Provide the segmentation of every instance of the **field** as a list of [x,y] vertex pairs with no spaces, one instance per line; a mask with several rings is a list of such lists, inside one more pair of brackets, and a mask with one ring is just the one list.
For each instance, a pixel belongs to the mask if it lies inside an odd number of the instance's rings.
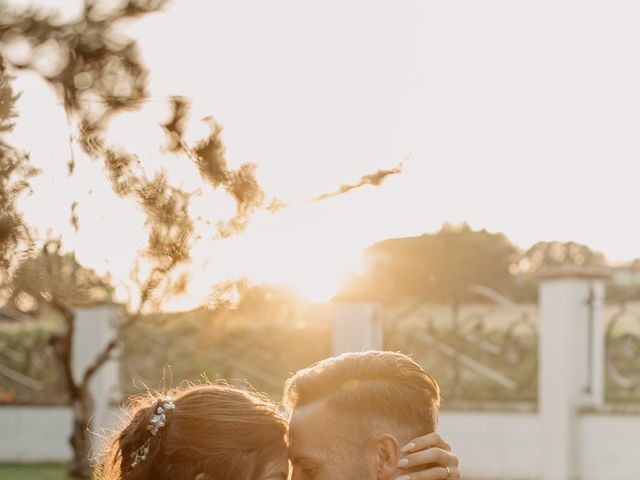
[[4,465],[0,465],[0,478],[3,480],[68,480],[69,478],[66,474],[64,465],[54,464],[24,465],[2,464]]

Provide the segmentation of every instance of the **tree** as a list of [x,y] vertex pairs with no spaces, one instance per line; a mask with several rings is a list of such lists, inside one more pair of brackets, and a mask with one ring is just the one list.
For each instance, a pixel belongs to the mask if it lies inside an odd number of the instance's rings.
[[[116,195],[135,199],[145,214],[148,233],[148,245],[142,256],[149,265],[149,274],[140,280],[137,308],[120,323],[117,334],[78,379],[71,374],[71,354],[75,329],[74,295],[68,289],[52,288],[40,283],[18,286],[21,292],[55,309],[64,317],[65,328],[57,343],[58,358],[65,373],[64,377],[74,420],[71,443],[75,455],[68,470],[74,478],[90,478],[89,456],[91,440],[87,427],[94,410],[89,385],[95,374],[107,362],[123,337],[144,311],[159,306],[162,298],[185,287],[185,276],[176,276],[177,267],[188,263],[193,239],[194,221],[189,215],[190,194],[172,185],[165,171],[148,176],[140,159],[124,150],[110,146],[106,137],[108,123],[116,114],[136,108],[146,97],[146,70],[140,60],[135,42],[120,36],[117,29],[118,22],[158,11],[166,1],[129,1],[107,9],[104,3],[88,0],[80,17],[62,23],[56,14],[32,9],[15,13],[4,2],[0,3],[0,44],[6,52],[14,42],[26,41],[30,48],[30,58],[13,60],[13,68],[34,70],[52,85],[63,100],[69,123],[77,125],[77,142],[90,159],[102,161]],[[237,214],[231,219],[216,224],[220,235],[229,235],[242,230],[253,212],[263,204],[264,196],[255,178],[255,166],[246,163],[234,171],[227,167],[219,126],[212,122],[210,134],[194,146],[187,145],[183,138],[183,124],[188,114],[188,104],[176,97],[170,101],[174,112],[165,126],[171,152],[196,164],[204,183],[215,189],[223,188],[237,204]],[[5,237],[12,241],[3,243],[14,249],[24,229],[13,203],[19,189],[5,181],[9,192],[2,201],[10,206]],[[2,156],[12,175],[22,172],[13,164],[24,165],[25,174],[29,173],[25,158],[13,153]],[[57,59],[56,68],[43,72],[37,60],[43,55]],[[49,251],[50,245],[42,251],[48,267],[61,258],[58,251]],[[77,159],[72,156],[67,164],[72,175]],[[11,118],[13,110],[3,108],[4,118]],[[14,100],[10,93],[3,92],[3,98]]]
[[37,317],[41,316],[43,309],[47,309],[53,299],[65,299],[69,305],[75,306],[114,301],[114,289],[107,279],[100,276],[94,271],[79,264],[73,253],[63,253],[61,240],[47,240],[37,255],[25,258],[18,266],[12,277],[11,286],[11,294],[8,304],[17,310]]
[[[88,459],[90,441],[88,425],[93,411],[93,401],[88,387],[94,376],[108,360],[129,330],[145,312],[159,309],[164,298],[184,290],[189,278],[179,270],[189,264],[197,219],[190,217],[189,206],[193,194],[177,188],[164,170],[149,175],[144,161],[121,147],[113,147],[107,135],[108,124],[120,113],[136,110],[147,97],[146,83],[149,73],[141,61],[136,42],[123,36],[118,28],[119,23],[160,11],[168,0],[127,0],[120,2],[85,0],[80,14],[74,19],[65,19],[56,13],[37,9],[15,10],[6,1],[0,0],[0,52],[8,65],[17,70],[28,70],[39,74],[57,93],[62,100],[71,130],[70,143],[76,144],[91,161],[101,162],[116,196],[135,200],[144,213],[148,236],[147,246],[139,260],[147,264],[148,274],[138,279],[138,298],[119,326],[117,334],[78,378],[71,376],[71,351],[75,329],[74,296],[66,289],[51,288],[44,283],[17,286],[38,304],[54,308],[64,319],[65,329],[57,341],[58,357],[65,373],[65,383],[73,413],[73,429],[70,441],[75,453],[69,469],[73,477],[88,478],[90,474]],[[170,100],[172,115],[162,126],[168,142],[162,147],[179,160],[197,168],[204,188],[224,191],[236,205],[234,216],[213,222],[216,237],[225,237],[242,231],[257,210],[285,208],[284,204],[276,200],[268,202],[256,178],[254,164],[246,163],[234,170],[227,165],[220,127],[213,119],[207,119],[211,132],[200,141],[189,145],[185,140],[185,127],[189,112],[189,103],[178,95]],[[9,262],[11,249],[19,245],[27,230],[14,207],[15,196],[26,188],[24,182],[19,189],[11,187],[7,199],[1,198],[4,213],[9,212],[1,238],[9,239],[0,250],[0,259]],[[317,196],[318,201],[368,185],[378,186],[387,175],[398,173],[399,168],[365,175],[358,184],[341,187],[335,194]],[[57,245],[49,244],[34,265],[64,268],[65,257]],[[32,173],[26,158],[19,168],[13,166],[2,185],[10,185],[19,174],[21,183]],[[73,175],[78,160],[71,149],[71,158],[66,159],[69,174]],[[71,221],[76,228],[79,224],[75,215]],[[23,47],[15,54],[15,46]]]
[[587,266],[592,267],[602,267],[606,266],[606,260],[603,254],[593,250],[588,246],[574,242],[546,241],[540,241],[529,248],[519,260],[518,265],[520,273],[531,274],[562,266],[583,267]]
[[467,224],[457,227],[445,224],[441,230],[434,234],[425,234],[421,236],[386,240],[373,245],[366,250],[365,257],[369,263],[368,288],[374,290],[384,299],[388,301],[409,297],[420,297],[433,301],[451,301],[454,296],[473,283],[489,287],[503,293],[511,292],[513,279],[509,269],[516,257],[519,250],[502,234],[489,233],[485,230],[474,231]]
[[[19,151],[7,143],[0,136],[0,289],[6,288],[6,284],[9,280],[9,273],[17,266],[18,252],[27,248],[31,238],[29,230],[17,208],[16,203],[19,197],[29,190],[29,179],[36,174],[37,170],[30,165],[28,155]],[[14,129],[16,113],[15,104],[20,95],[14,93],[11,84],[12,78],[7,72],[0,56],[0,135],[4,135]]]

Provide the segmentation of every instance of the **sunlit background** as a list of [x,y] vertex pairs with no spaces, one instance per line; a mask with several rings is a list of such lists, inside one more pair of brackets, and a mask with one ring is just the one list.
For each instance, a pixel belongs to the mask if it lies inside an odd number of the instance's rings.
[[[97,40],[86,22],[76,23],[83,1],[0,1],[0,48],[14,92],[20,92],[15,130],[0,139],[27,152],[39,172],[16,203],[35,242],[22,236],[2,259],[3,221],[13,213],[13,197],[0,198],[0,263],[11,267],[0,271],[0,477],[21,480],[46,471],[57,479],[89,478],[88,453],[68,446],[69,431],[85,439],[112,427],[123,400],[152,388],[219,379],[264,392],[278,402],[288,375],[330,355],[354,350],[381,349],[406,352],[438,380],[442,394],[441,431],[450,435],[468,478],[567,480],[573,467],[590,479],[636,480],[635,447],[640,441],[640,231],[637,224],[640,141],[640,3],[621,0],[465,1],[171,1],[160,11],[119,23]],[[79,47],[55,41],[30,49],[35,21],[6,26],[3,5],[19,10],[36,4],[63,15],[43,30],[54,38],[59,24],[86,50],[108,45],[109,69],[86,69]],[[147,84],[149,92],[124,87],[120,96],[118,34],[136,40],[146,71],[133,69]],[[126,103],[106,125],[88,123],[106,137],[104,145],[87,148],[87,111],[106,107],[89,95]],[[111,164],[130,159],[122,151],[138,156],[143,174],[118,176]],[[190,105],[184,135],[171,137],[178,105]],[[233,219],[242,205],[248,222],[222,236],[219,223]],[[206,155],[194,154],[199,141],[222,141],[225,152]],[[161,172],[185,196],[151,185]],[[72,65],[64,85],[50,72]],[[61,100],[76,87],[80,105]],[[103,0],[104,13],[122,1]],[[0,187],[12,179],[0,168]],[[178,208],[188,196],[188,216]],[[95,87],[106,77],[112,89]],[[0,100],[10,98],[0,82]],[[77,375],[89,375],[91,382],[80,383]]]
[[[218,242],[204,237],[193,252],[195,271],[189,295],[172,303],[174,309],[197,305],[215,282],[244,275],[258,282],[284,284],[315,301],[329,300],[346,276],[361,267],[361,249],[378,240],[435,231],[446,221],[503,232],[524,249],[539,240],[577,240],[605,253],[612,260],[631,260],[640,254],[640,230],[635,227],[637,163],[640,147],[635,137],[640,125],[640,66],[633,60],[640,35],[635,27],[640,11],[636,3],[510,2],[423,3],[415,2],[327,2],[313,6],[291,1],[260,3],[183,1],[124,29],[138,39],[151,74],[151,98],[140,112],[114,122],[112,137],[142,156],[148,168],[164,166],[187,187],[197,174],[196,168],[157,152],[162,133],[156,125],[169,115],[165,97],[176,93],[190,98],[196,109],[195,120],[211,114],[224,128],[223,137],[231,166],[247,161],[259,164],[258,177],[268,195],[292,205],[278,214],[260,213],[243,235]],[[69,145],[66,119],[58,98],[38,79],[27,74],[19,76],[15,87],[23,92],[14,142],[31,152],[33,162],[44,170],[34,182],[34,194],[21,202],[27,217],[44,235],[48,228],[63,234],[66,248],[76,250],[79,261],[122,282],[145,239],[141,216],[127,201],[115,200],[97,162],[79,161],[75,175],[68,177],[64,163],[74,145]],[[366,187],[322,203],[310,204],[308,200],[374,170],[395,167],[404,160],[403,174],[389,177],[380,188]],[[192,209],[206,219],[232,214],[232,205],[220,195],[205,191]],[[68,221],[71,202],[78,201],[81,230],[74,234]]]

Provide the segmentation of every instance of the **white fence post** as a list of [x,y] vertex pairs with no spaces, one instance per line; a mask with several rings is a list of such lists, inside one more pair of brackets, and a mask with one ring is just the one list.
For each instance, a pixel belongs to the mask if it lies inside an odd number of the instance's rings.
[[[76,308],[76,318],[73,351],[73,370],[74,378],[79,381],[87,367],[93,363],[99,353],[115,337],[119,306],[114,304],[100,304],[100,305]],[[114,422],[112,410],[114,404],[118,404],[121,400],[120,377],[120,369],[119,362],[115,357],[105,363],[95,375],[90,384],[90,390],[94,401],[95,413],[92,419],[92,431],[101,434],[105,428],[111,427]],[[96,436],[93,441],[98,442],[100,437]]]
[[342,353],[358,351],[377,350],[382,349],[382,318],[380,305],[374,302],[364,301],[353,301],[346,299],[341,299],[334,302],[333,354],[337,355]]
[[562,269],[548,271],[538,277],[542,280],[539,287],[540,314],[539,361],[539,407],[542,425],[542,439],[541,452],[542,480],[578,480],[582,474],[578,471],[580,444],[578,425],[578,410],[587,405],[602,404],[604,397],[604,343],[603,326],[604,282],[607,273],[600,269]]

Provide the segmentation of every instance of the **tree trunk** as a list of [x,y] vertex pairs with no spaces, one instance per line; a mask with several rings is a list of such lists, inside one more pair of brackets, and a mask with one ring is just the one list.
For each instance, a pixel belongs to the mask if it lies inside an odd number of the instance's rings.
[[71,404],[73,416],[73,429],[69,441],[73,450],[73,457],[69,466],[69,474],[71,478],[84,479],[90,479],[92,470],[90,458],[92,451],[92,441],[90,424],[90,420],[93,414],[93,402],[90,392],[86,389],[78,389],[76,396],[71,399]]

